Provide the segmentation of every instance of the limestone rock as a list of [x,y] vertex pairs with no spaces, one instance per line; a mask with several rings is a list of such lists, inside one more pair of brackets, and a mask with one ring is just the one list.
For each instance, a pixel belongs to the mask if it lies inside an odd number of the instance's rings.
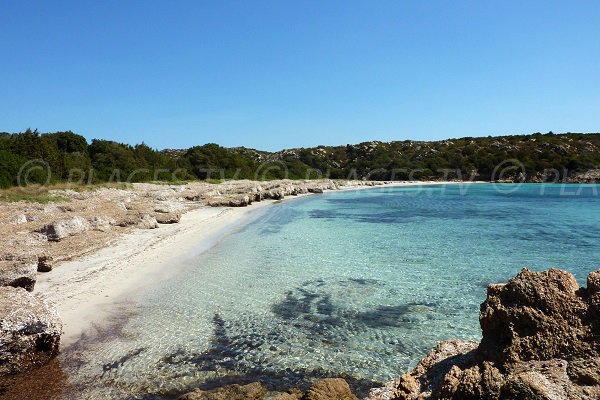
[[358,400],[356,396],[352,392],[348,384],[344,379],[336,378],[329,378],[317,381],[313,383],[306,394],[303,399],[308,400]]
[[30,293],[21,288],[0,287],[0,376],[22,372],[34,367],[42,365],[58,354],[62,324],[55,309],[41,298]]
[[267,391],[260,383],[256,382],[245,385],[237,385],[237,384],[225,386],[211,391],[205,391],[198,389],[179,397],[178,400],[259,400],[263,398]]
[[36,258],[32,256],[12,257],[9,256],[8,259],[2,260],[0,262],[0,286],[22,287],[28,291],[33,291],[37,277],[38,262]]
[[158,224],[171,224],[178,223],[180,222],[181,214],[179,213],[159,213],[154,216]]
[[90,220],[90,224],[92,228],[92,229],[103,232],[109,232],[112,224],[113,226],[116,222],[114,219],[102,216],[95,216]]
[[137,225],[138,228],[145,229],[153,229],[158,228],[158,223],[156,218],[148,214],[144,214],[141,218]]
[[72,218],[57,221],[42,228],[41,232],[45,234],[50,241],[60,241],[70,236],[76,235],[91,229],[90,223],[85,219],[79,216],[76,216]]
[[163,202],[155,206],[154,211],[158,213],[163,213],[167,214],[172,213],[178,213],[184,210],[186,208],[180,203],[179,203],[172,201],[168,201],[170,202]]

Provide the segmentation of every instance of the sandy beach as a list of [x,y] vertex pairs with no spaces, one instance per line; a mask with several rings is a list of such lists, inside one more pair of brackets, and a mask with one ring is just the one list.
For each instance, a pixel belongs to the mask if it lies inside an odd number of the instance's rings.
[[271,204],[275,201],[266,201],[243,208],[220,208],[204,207],[184,213],[179,224],[166,225],[157,230],[137,230],[117,238],[106,247],[76,260],[63,263],[50,274],[41,275],[37,283],[36,290],[57,306],[64,325],[64,332],[61,342],[63,349],[73,343],[88,329],[114,314],[119,304],[123,304],[146,286],[166,278],[175,271],[169,267],[188,257],[196,255],[208,249],[247,220],[257,211]]

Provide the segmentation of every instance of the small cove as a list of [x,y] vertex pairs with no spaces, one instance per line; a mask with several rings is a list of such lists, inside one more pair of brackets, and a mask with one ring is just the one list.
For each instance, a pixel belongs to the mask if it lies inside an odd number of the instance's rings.
[[557,267],[573,272],[583,285],[586,274],[600,265],[600,256],[592,251],[600,236],[600,206],[596,186],[585,186],[577,196],[578,185],[565,190],[561,185],[477,185],[390,188],[328,193],[273,205],[199,256],[181,259],[181,272],[145,291],[131,310],[132,314],[100,341],[90,342],[82,352],[62,354],[62,364],[79,396],[92,399],[167,399],[194,386],[215,386],[232,382],[260,380],[275,387],[304,385],[311,377],[344,376],[360,391],[381,383],[409,369],[440,340],[452,338],[479,340],[478,311],[489,283],[505,281],[525,266],[535,270]]

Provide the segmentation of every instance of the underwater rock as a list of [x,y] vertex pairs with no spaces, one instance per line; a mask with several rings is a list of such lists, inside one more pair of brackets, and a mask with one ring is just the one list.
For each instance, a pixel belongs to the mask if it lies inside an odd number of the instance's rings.
[[258,382],[254,382],[246,385],[241,385],[235,384],[221,387],[217,389],[209,391],[205,391],[198,389],[179,397],[178,400],[261,400],[267,394],[267,390]]

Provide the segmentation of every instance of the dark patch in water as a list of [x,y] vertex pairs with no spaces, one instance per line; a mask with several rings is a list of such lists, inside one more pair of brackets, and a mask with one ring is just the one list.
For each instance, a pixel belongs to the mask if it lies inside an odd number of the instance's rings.
[[123,366],[126,362],[144,352],[147,348],[143,347],[145,348],[141,348],[133,350],[116,360],[110,363],[103,364],[103,372],[102,377],[106,374]]
[[[296,368],[274,369],[263,363],[252,360],[252,351],[264,345],[268,346],[267,340],[274,344],[280,335],[274,331],[264,335],[253,332],[238,334],[230,334],[227,330],[227,325],[219,314],[213,316],[214,336],[207,351],[197,353],[178,350],[162,358],[160,363],[176,366],[187,364],[200,371],[223,371],[226,375],[207,380],[197,387],[207,390],[234,383],[242,384],[259,381],[272,390],[284,390],[295,387],[306,390],[312,380],[317,378],[336,377],[344,377],[359,395],[365,395],[370,388],[383,384],[374,380],[359,379],[350,375],[317,369]],[[160,395],[172,395],[172,393],[160,393]],[[193,389],[192,385],[186,391]],[[272,348],[273,344],[268,345]]]
[[301,336],[306,342],[306,352],[323,346],[343,348],[343,344],[356,335],[363,334],[375,328],[383,330],[370,340],[382,341],[395,350],[404,354],[414,353],[416,349],[408,348],[397,337],[383,333],[387,328],[409,325],[417,322],[410,316],[424,305],[416,303],[397,305],[381,305],[375,308],[356,311],[334,303],[330,290],[363,290],[370,285],[381,286],[382,282],[371,279],[351,278],[328,283],[321,279],[305,282],[295,289],[286,293],[284,299],[272,307],[273,318],[256,316],[240,317],[228,322],[220,314],[215,314],[212,319],[214,332],[208,350],[195,352],[181,349],[167,355],[160,360],[161,365],[183,367],[182,371],[205,371],[211,374],[210,379],[199,382],[201,389],[210,389],[228,384],[260,381],[271,390],[283,390],[294,387],[306,389],[312,379],[330,377],[344,377],[361,397],[371,388],[382,383],[364,378],[359,375],[345,374],[336,369],[326,370],[319,367],[312,368],[300,365],[285,367],[278,366],[278,361]]

